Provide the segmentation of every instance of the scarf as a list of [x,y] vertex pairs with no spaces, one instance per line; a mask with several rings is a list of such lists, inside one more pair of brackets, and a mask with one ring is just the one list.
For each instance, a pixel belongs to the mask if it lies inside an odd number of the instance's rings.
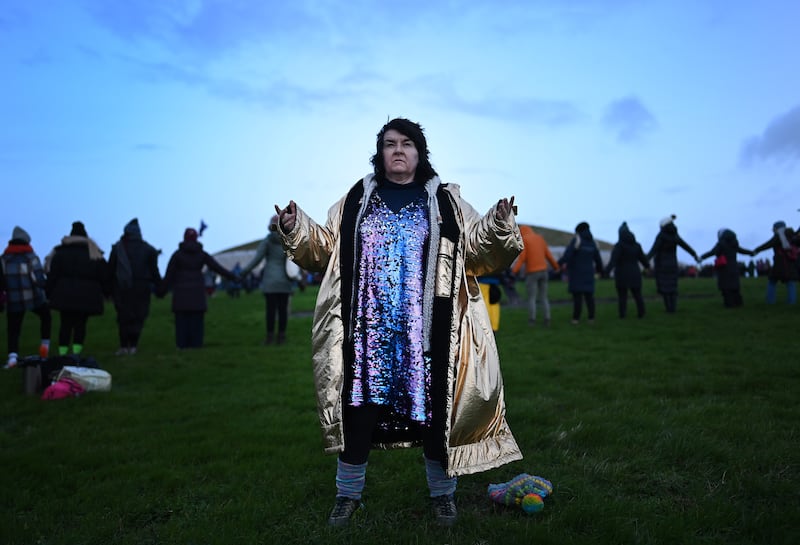
[[89,256],[91,260],[98,260],[103,258],[103,252],[99,248],[95,241],[88,237],[73,235],[62,237],[62,244],[66,245],[69,244],[77,244],[82,243],[87,245],[89,250]]
[[779,238],[781,245],[784,250],[788,250],[790,248],[790,244],[786,236],[785,231],[785,227],[781,227],[776,230],[776,234]]

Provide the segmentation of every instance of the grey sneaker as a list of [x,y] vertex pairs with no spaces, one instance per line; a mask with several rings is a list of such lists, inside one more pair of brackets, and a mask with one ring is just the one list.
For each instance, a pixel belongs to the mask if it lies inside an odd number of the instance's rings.
[[332,510],[328,520],[328,525],[336,527],[342,527],[347,525],[354,513],[364,507],[360,500],[341,496],[337,496]]
[[456,521],[457,511],[453,494],[434,497],[431,499],[434,515],[438,524],[445,526],[452,526]]

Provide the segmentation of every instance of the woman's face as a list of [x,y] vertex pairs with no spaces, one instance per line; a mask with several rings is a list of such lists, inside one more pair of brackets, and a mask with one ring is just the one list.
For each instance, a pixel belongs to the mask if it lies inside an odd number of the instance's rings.
[[389,129],[384,135],[383,152],[383,157],[387,180],[397,183],[404,184],[413,182],[416,169],[419,162],[418,152],[413,141],[408,137],[393,129]]

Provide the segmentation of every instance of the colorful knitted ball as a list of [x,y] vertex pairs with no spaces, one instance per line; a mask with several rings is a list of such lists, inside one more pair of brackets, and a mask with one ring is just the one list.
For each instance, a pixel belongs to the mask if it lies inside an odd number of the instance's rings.
[[540,511],[544,508],[544,503],[542,497],[537,494],[531,493],[524,496],[521,501],[521,506],[524,512],[529,514],[536,513]]

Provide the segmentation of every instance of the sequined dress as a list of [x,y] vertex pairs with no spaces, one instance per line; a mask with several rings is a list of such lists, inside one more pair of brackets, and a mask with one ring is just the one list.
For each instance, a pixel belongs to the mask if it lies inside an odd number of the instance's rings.
[[360,252],[354,331],[354,371],[349,403],[354,407],[372,404],[387,407],[395,418],[424,424],[431,419],[430,390],[430,360],[423,353],[423,287],[425,255],[429,226],[425,199],[418,198],[394,212],[376,192],[372,195],[359,228]]

